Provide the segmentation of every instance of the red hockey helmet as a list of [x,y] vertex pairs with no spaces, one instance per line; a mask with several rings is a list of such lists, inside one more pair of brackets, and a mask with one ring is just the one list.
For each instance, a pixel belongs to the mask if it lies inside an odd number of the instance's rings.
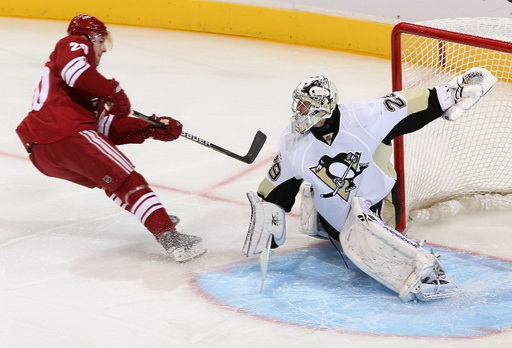
[[103,38],[107,43],[108,49],[112,49],[112,41],[111,36],[107,29],[104,23],[98,19],[92,16],[83,14],[79,14],[73,18],[69,24],[67,31],[68,35],[86,35],[91,41],[97,38]]

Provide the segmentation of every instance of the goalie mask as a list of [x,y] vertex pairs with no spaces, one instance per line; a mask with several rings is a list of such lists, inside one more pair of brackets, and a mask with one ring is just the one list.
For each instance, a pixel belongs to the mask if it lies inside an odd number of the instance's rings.
[[68,35],[84,35],[88,37],[93,43],[98,38],[104,39],[104,43],[108,50],[112,49],[113,43],[110,32],[107,29],[107,28],[103,22],[92,16],[83,14],[79,14],[73,18],[69,24],[67,31]]
[[338,93],[335,85],[323,76],[315,76],[303,80],[294,90],[292,96],[293,100],[292,107],[293,115],[291,119],[292,130],[297,133],[303,134],[323,119],[330,118],[338,102]]

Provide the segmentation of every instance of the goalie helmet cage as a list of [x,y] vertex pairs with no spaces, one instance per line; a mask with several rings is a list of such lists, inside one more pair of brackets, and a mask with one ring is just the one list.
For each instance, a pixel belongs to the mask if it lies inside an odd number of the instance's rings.
[[393,90],[442,86],[453,78],[474,67],[485,67],[499,80],[484,98],[465,115],[454,122],[438,119],[418,131],[395,139],[394,144],[394,159],[398,177],[396,186],[399,202],[395,202],[397,215],[397,229],[402,232],[408,224],[420,221],[428,221],[465,211],[512,208],[512,76],[512,18],[451,18],[416,23],[399,23],[393,28],[391,42]]

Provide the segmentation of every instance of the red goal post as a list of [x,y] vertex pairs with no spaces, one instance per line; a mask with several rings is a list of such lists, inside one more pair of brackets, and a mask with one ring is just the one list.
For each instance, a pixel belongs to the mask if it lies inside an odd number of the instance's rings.
[[442,86],[456,76],[473,67],[483,67],[489,70],[498,78],[498,82],[484,98],[466,115],[454,122],[438,119],[417,132],[394,139],[394,162],[397,173],[396,191],[400,201],[395,203],[397,214],[397,229],[403,231],[410,222],[432,220],[444,216],[474,210],[512,208],[512,18],[453,18],[416,23],[401,23],[396,25],[392,32],[391,45],[393,90]]

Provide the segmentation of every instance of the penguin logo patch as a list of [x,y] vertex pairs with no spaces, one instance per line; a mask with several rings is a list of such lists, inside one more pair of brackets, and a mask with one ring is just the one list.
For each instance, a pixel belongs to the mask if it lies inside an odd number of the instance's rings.
[[354,182],[354,179],[358,176],[368,167],[369,163],[359,163],[361,156],[361,152],[351,153],[340,153],[333,157],[326,155],[322,156],[318,162],[317,166],[308,168],[332,190],[330,191],[319,195],[323,198],[329,198],[337,195],[347,201],[351,192],[358,187]]

